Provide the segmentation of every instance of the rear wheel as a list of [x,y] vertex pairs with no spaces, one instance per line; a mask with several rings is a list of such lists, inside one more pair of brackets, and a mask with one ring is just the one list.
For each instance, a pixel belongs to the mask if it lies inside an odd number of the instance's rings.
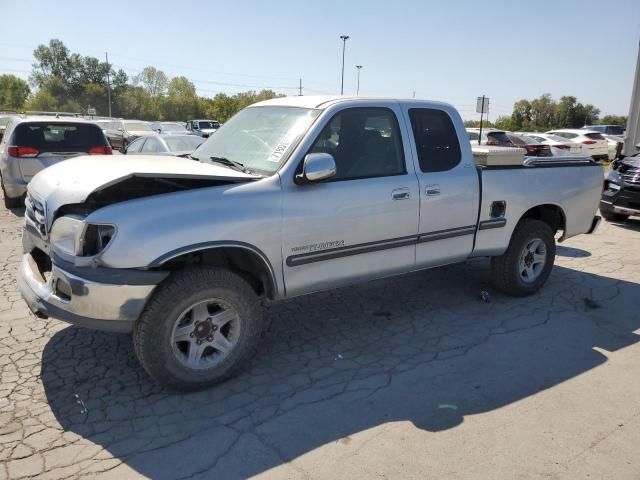
[[198,389],[218,383],[234,375],[252,357],[263,329],[262,314],[258,297],[246,281],[229,271],[213,268],[198,268],[174,273],[158,288],[134,326],[133,338],[136,354],[141,364],[153,379],[163,385],[183,390]]
[[491,258],[492,279],[496,287],[506,293],[513,296],[528,296],[538,291],[546,281],[552,270],[555,258],[555,241],[551,228],[544,222],[532,219],[524,219],[519,223],[514,232],[507,250],[503,255]]
[[2,190],[4,201],[5,208],[11,209],[16,208],[23,206],[23,196],[17,197],[10,197],[8,196],[3,183],[2,183],[0,179],[0,183]]

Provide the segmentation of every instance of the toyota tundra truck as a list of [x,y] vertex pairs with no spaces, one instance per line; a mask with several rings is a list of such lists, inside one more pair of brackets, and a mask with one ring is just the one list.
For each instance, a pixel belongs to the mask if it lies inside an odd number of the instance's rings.
[[19,271],[19,289],[30,308],[40,317],[51,317],[93,329],[131,333],[139,362],[156,382],[178,389],[197,389],[220,382],[237,372],[253,355],[263,329],[262,304],[350,284],[483,257],[491,258],[491,277],[497,288],[515,297],[537,293],[552,272],[556,250],[555,241],[595,231],[603,176],[602,168],[588,158],[524,158],[515,164],[476,164],[459,112],[449,105],[431,101],[302,96],[262,101],[239,112],[187,159],[160,156],[80,157],[57,164],[36,175],[28,186],[23,239],[24,253]]

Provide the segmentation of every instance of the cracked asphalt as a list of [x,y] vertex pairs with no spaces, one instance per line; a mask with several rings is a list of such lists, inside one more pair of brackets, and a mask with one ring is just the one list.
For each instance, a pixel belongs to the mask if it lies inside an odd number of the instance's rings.
[[[270,326],[258,353],[245,373],[222,385],[199,393],[179,394],[154,386],[136,362],[129,336],[88,331],[54,320],[35,319],[18,294],[15,276],[20,256],[21,211],[0,211],[0,478],[244,478],[254,476],[271,479],[402,478],[490,479],[547,478],[640,478],[640,311],[636,305],[640,296],[640,221],[623,225],[603,224],[595,235],[571,239],[558,249],[556,267],[543,291],[532,297],[517,300],[497,293],[488,283],[488,262],[483,259],[282,302],[266,308]],[[489,291],[491,303],[480,301],[480,290]]]

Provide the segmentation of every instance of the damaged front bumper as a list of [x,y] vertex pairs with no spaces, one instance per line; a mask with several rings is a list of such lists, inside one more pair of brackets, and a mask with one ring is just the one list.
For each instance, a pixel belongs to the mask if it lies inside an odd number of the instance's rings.
[[23,234],[24,252],[19,270],[18,281],[20,291],[30,309],[40,317],[51,317],[91,329],[126,333],[132,331],[134,322],[139,316],[156,286],[167,276],[168,272],[83,267],[76,267],[72,265],[59,265],[54,262],[46,262],[48,253],[34,245],[39,239],[30,230],[25,228]]

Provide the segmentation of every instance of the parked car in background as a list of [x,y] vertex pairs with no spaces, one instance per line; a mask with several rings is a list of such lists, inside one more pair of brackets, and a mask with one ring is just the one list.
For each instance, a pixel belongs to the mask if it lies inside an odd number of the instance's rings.
[[622,150],[624,143],[624,139],[620,136],[615,135],[603,134],[603,137],[607,140],[608,153],[608,157],[610,161],[621,156]]
[[5,134],[0,144],[0,178],[6,207],[11,208],[20,206],[28,184],[32,177],[47,167],[72,157],[89,154],[110,155],[112,150],[103,132],[96,123],[78,118],[32,117],[13,117],[7,125]]
[[114,120],[98,120],[96,122],[104,131],[112,147],[120,150],[127,147],[132,141],[141,136],[156,135],[156,132],[153,130],[148,122],[137,120],[126,120],[116,119]]
[[[550,146],[525,135],[519,135],[509,132],[505,134],[511,144],[505,146],[522,148],[526,150],[526,156],[537,157],[550,157],[553,155]],[[489,141],[487,144],[490,145]]]
[[152,129],[158,133],[163,134],[171,134],[169,135],[178,134],[176,135],[185,134],[191,134],[182,123],[176,122],[153,122],[150,124]]
[[[469,139],[472,144],[478,144],[478,140],[480,137],[480,129],[475,127],[465,128]],[[486,144],[488,138],[486,134],[493,132],[505,132],[494,128],[482,128],[482,136],[480,144]]]
[[612,167],[607,174],[604,182],[604,186],[599,208],[602,215],[607,221],[623,222],[633,215],[640,215],[640,153],[634,156],[616,160],[612,163]]
[[186,129],[191,132],[206,138],[215,132],[221,125],[218,121],[214,120],[208,120],[202,119],[200,120],[188,120],[186,125]]
[[527,132],[515,132],[514,135],[523,135],[541,144],[550,145],[552,156],[579,156],[588,155],[582,150],[584,150],[581,144],[573,143],[562,137],[556,136],[556,135]]
[[558,129],[545,132],[548,134],[556,135],[564,138],[572,142],[584,145],[584,154],[591,156],[595,160],[608,160],[609,158],[607,142],[600,132],[583,129]]
[[603,134],[614,135],[622,137],[624,135],[625,127],[618,125],[589,125],[581,127],[581,130],[597,131]]
[[121,151],[125,154],[147,154],[181,156],[187,156],[206,140],[205,138],[191,134],[175,135],[168,135],[150,136],[141,137],[135,140],[126,148]]
[[16,116],[17,115],[11,114],[0,114],[0,141],[1,141],[6,129],[6,127],[10,120]]

